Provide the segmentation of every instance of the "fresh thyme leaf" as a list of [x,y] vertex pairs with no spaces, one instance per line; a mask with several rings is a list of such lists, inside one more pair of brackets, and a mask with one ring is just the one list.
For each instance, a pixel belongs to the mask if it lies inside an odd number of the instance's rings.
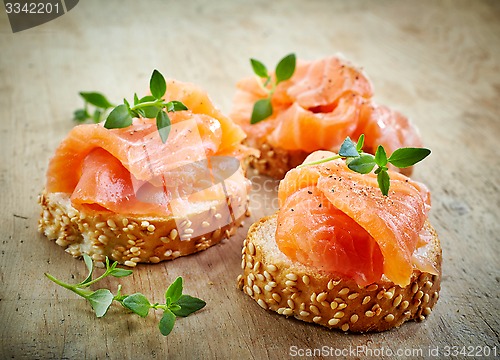
[[149,313],[149,309],[152,307],[149,301],[143,294],[139,293],[135,293],[124,298],[122,302],[123,306],[125,307],[142,317],[146,317]]
[[138,104],[140,102],[138,97],[136,92],[135,94],[134,92],[134,106]]
[[172,310],[176,316],[185,317],[205,307],[206,302],[198,298],[187,295],[182,295],[175,303],[180,306],[180,310]]
[[291,53],[280,60],[280,61],[276,67],[275,71],[276,77],[276,85],[283,81],[287,80],[292,77],[293,74],[295,70],[296,64],[296,58],[295,54]]
[[128,276],[132,274],[133,272],[132,270],[119,268],[115,268],[109,273],[114,277],[119,278]]
[[98,109],[95,109],[93,116],[93,119],[94,123],[99,123],[101,120],[102,111]]
[[161,139],[163,143],[165,143],[167,139],[170,132],[171,127],[171,123],[170,119],[168,115],[165,111],[161,110],[157,113],[156,119],[156,123],[159,134]]
[[154,96],[150,95],[147,95],[143,97],[139,100],[139,103],[149,102],[153,102],[153,101],[157,100]]
[[357,151],[356,146],[354,143],[350,138],[351,137],[346,137],[339,150],[339,155],[343,157],[355,157],[359,156],[358,149]]
[[175,324],[176,317],[174,313],[168,309],[166,309],[159,323],[159,328],[162,335],[166,336],[170,334]]
[[100,93],[96,92],[79,92],[80,96],[88,103],[93,105],[97,107],[105,109],[113,107],[114,105],[110,103],[104,95]]
[[389,189],[390,187],[390,179],[387,170],[381,170],[377,175],[377,181],[383,195],[387,197]]
[[122,104],[114,108],[108,116],[105,123],[104,122],[104,127],[108,129],[117,128],[124,128],[132,125],[132,118],[130,114],[129,109],[126,104]]
[[181,111],[188,110],[187,106],[181,102],[179,101],[174,100],[169,102],[168,102],[166,106],[168,112],[177,111]]
[[358,152],[359,153],[361,152],[364,144],[365,135],[363,134],[361,134],[356,144],[356,149]]
[[90,118],[90,116],[87,111],[88,110],[83,109],[79,109],[75,111],[74,112],[74,120],[78,121],[79,122],[83,122]]
[[157,117],[159,112],[162,112],[160,107],[154,106],[150,106],[140,109],[136,109],[142,112],[141,116],[145,118],[155,118]]
[[95,312],[97,317],[101,317],[105,315],[111,304],[114,298],[113,294],[107,289],[100,289],[85,297],[90,303]]
[[255,74],[262,78],[268,78],[269,76],[268,70],[264,64],[258,60],[252,58],[250,59],[251,65]]
[[151,93],[156,99],[160,99],[165,95],[166,91],[166,82],[162,74],[155,69],[152,74],[150,81],[150,89]]
[[379,145],[376,151],[375,156],[375,161],[378,166],[383,167],[387,165],[387,156],[384,148],[382,147],[384,146]]
[[257,101],[254,105],[251,117],[251,124],[254,124],[259,122],[265,119],[271,115],[272,115],[273,111],[273,110],[270,98],[264,98],[266,99],[261,99]]
[[374,158],[374,156],[370,154],[363,153],[358,157],[353,158],[348,164],[348,168],[354,171],[362,174],[366,174],[372,171],[376,164]]
[[431,152],[429,149],[423,148],[413,148],[407,147],[405,148],[401,148],[394,151],[388,159],[388,162],[399,168],[404,168],[412,166],[427,157]]
[[178,301],[182,294],[183,288],[183,281],[182,277],[177,277],[175,281],[169,286],[165,294],[165,300],[170,299],[172,304]]
[[93,268],[93,262],[90,256],[86,254],[83,254],[83,259],[86,266],[89,272],[87,276],[79,285],[83,285],[91,281],[92,280]]

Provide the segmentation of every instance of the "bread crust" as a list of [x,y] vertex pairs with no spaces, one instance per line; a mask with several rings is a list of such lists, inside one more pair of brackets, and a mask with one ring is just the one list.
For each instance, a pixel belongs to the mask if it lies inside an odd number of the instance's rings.
[[[71,205],[70,194],[62,193],[48,193],[44,191],[38,199],[42,209],[38,230],[62,247],[75,258],[87,253],[97,262],[103,262],[106,256],[113,260],[130,267],[134,267],[139,263],[157,263],[164,260],[170,260],[206,249],[233,235],[248,214],[248,199],[239,202],[238,206],[245,207],[234,213],[243,214],[236,219],[226,218],[221,215],[231,202],[229,197],[226,202],[221,202],[182,219],[171,217],[166,218],[146,216],[128,216],[107,212],[91,212],[79,211]],[[204,235],[193,236],[193,233]]]
[[344,279],[328,273],[313,269],[292,261],[279,250],[274,239],[277,215],[275,214],[254,223],[250,228],[247,237],[243,244],[242,263],[243,274],[238,277],[238,286],[264,309],[274,311],[286,316],[293,316],[297,319],[351,332],[368,332],[383,331],[398,327],[408,320],[424,320],[431,312],[439,297],[442,254],[437,234],[428,221],[424,225],[432,235],[432,249],[429,253],[430,259],[439,272],[437,276],[414,269],[409,285],[403,288],[386,279],[361,288],[351,279]]

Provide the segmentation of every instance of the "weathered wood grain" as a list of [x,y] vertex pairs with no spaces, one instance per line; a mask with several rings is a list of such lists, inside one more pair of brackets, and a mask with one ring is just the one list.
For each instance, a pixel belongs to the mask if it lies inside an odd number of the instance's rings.
[[[32,359],[211,358],[287,358],[294,354],[290,349],[318,349],[325,346],[341,350],[365,345],[369,349],[417,349],[414,358],[429,358],[428,349],[439,348],[442,356],[446,346],[485,346],[500,352],[500,262],[497,257],[500,243],[500,162],[497,149],[500,136],[500,3],[495,1],[256,1],[87,1],[81,1],[70,13],[39,27],[12,35],[5,13],[0,12],[0,186],[2,193],[0,200],[0,358]],[[35,200],[43,185],[47,163],[56,146],[72,126],[72,111],[81,105],[77,92],[83,90],[100,90],[114,99],[131,96],[135,90],[147,89],[148,76],[154,67],[171,77],[196,83],[205,88],[224,111],[228,113],[237,79],[250,74],[249,57],[257,57],[270,65],[292,50],[301,58],[312,59],[340,52],[357,64],[362,65],[374,83],[376,99],[409,115],[420,129],[426,145],[432,149],[433,155],[416,169],[415,178],[428,184],[433,196],[431,219],[441,238],[444,258],[442,292],[436,308],[425,322],[405,324],[400,329],[379,334],[347,335],[266,312],[235,287],[240,268],[241,245],[250,222],[274,211],[277,182],[253,174],[252,215],[232,239],[202,253],[153,266],[138,266],[131,278],[103,282],[113,289],[122,282],[125,292],[139,291],[160,302],[167,285],[179,275],[184,276],[186,292],[205,299],[209,305],[196,315],[179,320],[174,332],[165,339],[156,328],[160,314],[143,319],[129,315],[114,305],[107,316],[97,320],[86,303],[77,296],[45,280],[43,271],[65,279],[85,277],[84,263],[65,254],[62,249],[36,232],[39,209]]]

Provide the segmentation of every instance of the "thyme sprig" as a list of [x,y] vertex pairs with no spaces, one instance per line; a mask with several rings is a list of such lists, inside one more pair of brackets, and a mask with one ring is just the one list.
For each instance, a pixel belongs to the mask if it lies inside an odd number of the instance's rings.
[[168,288],[165,293],[165,304],[151,303],[142,293],[136,293],[129,295],[121,294],[122,285],[118,285],[117,294],[115,295],[108,289],[103,288],[93,291],[87,288],[110,275],[118,278],[128,276],[132,274],[132,270],[117,268],[117,262],[110,263],[109,259],[106,256],[106,269],[103,274],[93,279],[93,261],[87,254],[83,254],[83,258],[89,272],[86,278],[82,281],[76,284],[68,284],[45,272],[46,277],[55,283],[71,291],[84,298],[89,302],[98,318],[103,317],[107,312],[113,301],[117,301],[124,307],[136,314],[142,317],[146,317],[150,309],[163,310],[163,315],[159,323],[160,332],[165,336],[171,333],[175,324],[176,317],[185,317],[203,308],[206,304],[203,300],[187,295],[182,294],[183,288],[183,281],[182,277],[178,277]]
[[363,152],[362,148],[364,144],[364,135],[363,133],[355,144],[349,137],[346,137],[339,150],[338,155],[299,165],[298,168],[319,164],[341,158],[346,159],[346,163],[349,169],[358,173],[363,174],[369,173],[377,166],[374,173],[377,174],[377,181],[381,191],[384,196],[388,196],[390,185],[390,177],[388,171],[388,165],[389,163],[398,168],[406,168],[412,166],[426,158],[432,151],[426,148],[405,147],[397,149],[388,157],[383,146],[379,145],[376,151],[375,155]]
[[[178,111],[187,110],[187,108],[182,102],[174,100],[166,102],[163,99],[167,89],[166,81],[161,73],[155,69],[152,74],[150,80],[150,90],[151,94],[140,98],[135,93],[132,107],[125,98],[122,104],[115,106],[102,94],[98,92],[79,92],[80,96],[84,99],[84,108],[74,111],[74,119],[79,122],[83,122],[90,119],[97,123],[105,120],[104,127],[108,129],[119,128],[124,128],[132,125],[133,118],[156,118],[156,123],[162,142],[165,143],[169,135],[171,123],[168,113]],[[96,108],[90,116],[89,108],[89,104]]]
[[[272,96],[274,93],[277,85],[281,82],[291,78],[295,70],[296,62],[296,56],[292,52],[280,60],[275,69],[275,80],[273,83],[272,78],[264,64],[258,60],[252,58],[250,61],[252,68],[255,74],[264,80],[262,86],[268,93],[267,97],[259,100],[254,104],[251,117],[251,124],[257,123],[267,118],[272,115],[273,111],[271,100]],[[271,84],[271,88],[267,89],[269,84]]]

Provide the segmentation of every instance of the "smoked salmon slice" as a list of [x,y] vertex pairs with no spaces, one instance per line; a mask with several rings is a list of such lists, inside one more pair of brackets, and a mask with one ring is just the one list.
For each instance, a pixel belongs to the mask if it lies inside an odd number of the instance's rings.
[[[294,74],[290,79],[279,83],[271,97],[273,112],[271,116],[255,124],[250,123],[254,102],[268,97],[270,84],[267,89],[263,87],[261,79],[254,77],[244,78],[238,82],[230,117],[243,128],[248,135],[246,142],[251,146],[259,148],[259,144],[266,143],[276,149],[283,149],[287,151],[302,151],[308,154],[317,150],[338,151],[342,142],[348,136],[356,140],[361,134],[365,134],[365,151],[374,153],[377,145],[382,144],[389,153],[401,147],[421,147],[420,134],[409,119],[400,113],[387,107],[376,104],[373,99],[373,86],[364,72],[340,56],[332,56],[314,61],[304,61],[298,60]],[[405,172],[410,173],[412,168],[407,168]]]
[[[101,124],[87,124],[76,126],[60,144],[48,166],[46,189],[47,193],[70,193],[73,207],[90,212],[109,211],[120,214],[165,216],[172,215],[173,207],[184,207],[183,211],[189,213],[190,203],[198,201],[225,200],[228,195],[240,195],[242,204],[247,199],[243,194],[250,185],[240,165],[224,179],[214,182],[215,164],[221,168],[228,167],[233,159],[238,163],[253,151],[240,144],[246,135],[241,129],[215,107],[205,92],[190,84],[169,80],[166,100],[177,100],[183,102],[189,110],[169,114],[172,124],[168,140],[164,144],[158,133],[154,119],[134,119],[132,126],[119,129],[107,129]],[[211,186],[224,180],[229,180],[222,186]],[[227,160],[223,165],[221,159]]]
[[[430,265],[422,262],[422,256],[414,256],[418,248],[426,247],[428,241],[423,231],[430,205],[430,194],[425,186],[402,175],[391,171],[391,186],[388,196],[381,195],[375,174],[359,174],[348,169],[344,160],[339,159],[290,170],[281,182],[278,193],[280,205],[276,235],[276,241],[280,250],[292,259],[322,270],[353,278],[361,287],[378,281],[383,275],[396,284],[403,287],[409,284],[414,269],[437,271]],[[333,156],[333,152],[319,151],[311,154],[303,163],[307,163]]]

